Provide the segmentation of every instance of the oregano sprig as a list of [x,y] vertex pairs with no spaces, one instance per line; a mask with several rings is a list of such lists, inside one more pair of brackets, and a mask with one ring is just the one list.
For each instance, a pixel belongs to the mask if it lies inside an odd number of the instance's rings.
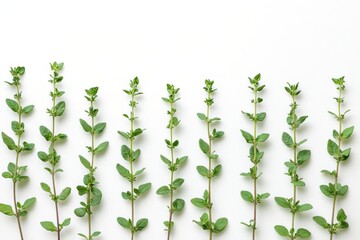
[[195,198],[191,199],[192,204],[199,208],[208,210],[204,212],[200,218],[200,221],[193,221],[198,225],[204,230],[209,231],[209,240],[213,240],[213,233],[219,233],[223,231],[228,224],[228,219],[224,217],[220,218],[214,222],[212,208],[213,210],[212,193],[212,178],[219,176],[222,168],[221,164],[216,165],[213,169],[213,162],[218,160],[219,156],[213,149],[213,142],[223,137],[224,133],[223,131],[219,131],[214,128],[212,130],[211,125],[221,120],[219,117],[210,117],[210,108],[214,103],[213,96],[212,96],[217,89],[213,88],[214,81],[209,80],[205,80],[205,85],[204,89],[207,94],[205,101],[204,101],[207,107],[206,114],[202,113],[198,113],[197,115],[199,119],[205,122],[207,130],[207,141],[199,138],[199,146],[201,150],[206,156],[208,160],[208,166],[197,166],[197,170],[199,174],[203,177],[207,178],[208,183],[208,187],[204,192],[202,198]]
[[108,141],[103,142],[96,146],[95,140],[95,136],[101,134],[104,130],[106,126],[106,122],[95,123],[95,119],[98,114],[99,109],[95,108],[94,106],[97,96],[98,91],[98,87],[92,87],[92,88],[85,90],[86,94],[85,98],[90,104],[89,109],[85,111],[91,119],[90,125],[86,120],[80,119],[80,123],[84,131],[91,135],[91,145],[86,147],[91,156],[90,161],[81,155],[79,156],[81,164],[89,171],[83,178],[83,185],[78,185],[77,188],[78,194],[81,196],[86,195],[86,201],[81,201],[80,203],[81,207],[75,209],[74,212],[76,216],[81,217],[87,216],[87,221],[88,229],[87,234],[79,233],[77,234],[87,240],[91,240],[96,237],[97,237],[102,233],[99,231],[92,231],[92,223],[93,207],[100,205],[102,198],[102,194],[101,190],[97,187],[98,183],[95,177],[95,173],[97,168],[95,166],[95,159],[96,155],[101,153],[105,151],[108,147],[109,143]]
[[134,163],[139,159],[141,151],[138,149],[134,150],[134,142],[137,137],[143,133],[144,129],[134,127],[136,118],[135,109],[138,104],[135,99],[137,96],[142,94],[138,89],[139,81],[136,76],[134,79],[130,81],[130,88],[124,91],[131,99],[129,105],[131,109],[129,114],[123,114],[124,117],[129,120],[130,124],[130,130],[127,132],[118,131],[119,134],[128,141],[128,145],[122,145],[121,149],[121,153],[124,160],[129,162],[129,169],[128,169],[120,164],[116,166],[118,172],[121,176],[129,181],[130,185],[130,190],[122,193],[123,199],[130,201],[131,205],[131,218],[118,217],[117,222],[124,228],[131,232],[131,240],[133,240],[136,233],[142,230],[147,227],[148,223],[148,218],[141,218],[135,222],[135,202],[139,197],[143,195],[150,190],[151,186],[150,182],[142,184],[137,187],[135,185],[138,177],[144,172],[145,168],[136,171],[135,168]]
[[351,148],[349,148],[342,150],[343,141],[345,141],[349,139],[353,133],[354,127],[349,127],[344,129],[343,122],[345,116],[350,110],[343,112],[341,107],[344,102],[343,93],[345,89],[345,82],[344,77],[331,79],[336,85],[338,92],[338,96],[334,98],[337,103],[337,113],[329,112],[338,122],[338,129],[333,131],[333,136],[334,140],[329,139],[327,143],[327,150],[330,156],[332,156],[336,161],[336,165],[335,170],[322,170],[323,173],[333,178],[333,183],[328,183],[328,185],[321,185],[320,188],[321,192],[326,196],[332,199],[332,208],[330,222],[328,222],[323,216],[316,216],[312,218],[316,223],[328,231],[330,235],[330,240],[332,240],[334,235],[338,233],[339,230],[347,229],[349,225],[347,221],[347,215],[343,209],[338,209],[336,216],[336,221],[335,219],[336,207],[337,201],[339,197],[344,197],[348,191],[348,185],[343,185],[339,183],[339,178],[340,164],[348,160],[351,152]]
[[17,119],[11,122],[11,127],[17,138],[16,141],[12,138],[3,132],[2,133],[2,137],[3,141],[8,148],[10,150],[15,152],[15,161],[8,164],[7,169],[8,171],[2,173],[3,178],[12,179],[13,201],[13,208],[11,205],[0,203],[0,212],[8,216],[12,216],[16,218],[19,232],[21,240],[25,240],[22,228],[21,217],[26,216],[30,207],[35,203],[36,199],[35,197],[29,198],[24,203],[18,202],[17,187],[20,182],[26,181],[30,178],[24,174],[24,173],[28,166],[20,166],[20,155],[24,152],[28,152],[33,151],[35,144],[24,141],[21,143],[23,135],[25,131],[25,125],[23,121],[23,115],[28,115],[33,111],[34,105],[30,105],[23,107],[22,103],[22,99],[21,82],[20,84],[21,77],[25,72],[25,67],[16,67],[9,69],[12,76],[12,82],[5,82],[16,89],[14,96],[14,99],[6,99],[6,104],[13,112],[17,113]]
[[46,230],[52,232],[56,232],[58,240],[61,240],[61,232],[63,228],[69,225],[72,219],[67,218],[61,222],[60,218],[59,201],[65,201],[71,193],[71,187],[66,187],[58,194],[56,183],[56,174],[64,171],[57,166],[60,160],[60,156],[56,150],[56,143],[67,139],[67,135],[63,133],[56,133],[56,119],[62,116],[65,110],[66,105],[64,101],[57,101],[65,92],[58,89],[57,85],[62,82],[63,78],[59,73],[65,64],[55,62],[50,65],[52,73],[51,78],[49,81],[52,85],[52,90],[50,95],[52,102],[51,108],[47,109],[47,113],[50,115],[52,123],[50,129],[41,124],[39,129],[41,134],[50,145],[47,153],[42,151],[37,152],[40,160],[49,164],[49,167],[45,167],[45,169],[51,176],[51,181],[50,185],[46,183],[42,182],[41,187],[45,192],[49,194],[50,199],[54,202],[55,218],[56,218],[55,223],[51,221],[42,221],[41,226]]
[[167,112],[170,118],[167,127],[169,130],[170,139],[165,139],[165,142],[168,149],[170,149],[170,158],[160,155],[161,160],[165,163],[170,171],[170,183],[166,185],[159,188],[156,193],[163,196],[170,196],[170,200],[168,208],[169,210],[169,217],[167,221],[163,221],[167,232],[167,239],[170,240],[172,230],[174,226],[173,215],[174,213],[182,211],[185,205],[185,200],[178,198],[174,200],[174,191],[178,190],[182,185],[184,183],[184,179],[180,178],[175,178],[175,172],[185,163],[188,158],[187,156],[182,157],[178,158],[175,157],[175,148],[179,146],[179,141],[174,139],[174,129],[179,125],[180,121],[175,115],[176,111],[175,104],[180,98],[176,97],[180,89],[174,87],[174,85],[167,84],[167,90],[169,94],[168,98],[162,98],[165,102],[169,104],[169,109]]
[[253,132],[252,134],[246,131],[241,130],[242,135],[247,143],[251,145],[249,152],[249,158],[253,165],[249,170],[249,172],[241,173],[242,176],[248,177],[252,179],[253,183],[253,192],[243,190],[241,192],[241,196],[244,200],[253,204],[253,218],[247,223],[242,222],[242,224],[248,227],[252,230],[252,239],[255,240],[256,238],[257,220],[257,205],[261,203],[271,195],[269,193],[265,193],[259,194],[258,191],[257,181],[262,173],[259,173],[259,164],[264,155],[264,152],[258,149],[258,145],[265,142],[269,137],[270,135],[267,133],[258,134],[258,123],[263,121],[266,117],[266,112],[258,112],[258,105],[264,100],[257,95],[265,88],[265,85],[260,85],[261,75],[257,74],[254,78],[249,78],[250,84],[249,88],[253,91],[254,97],[251,101],[254,109],[253,113],[243,112],[242,113],[253,122]]
[[286,162],[285,165],[288,169],[287,174],[290,178],[293,189],[292,198],[279,197],[275,197],[275,201],[279,206],[289,210],[292,216],[291,225],[289,229],[281,225],[277,225],[274,227],[276,232],[281,236],[285,237],[292,240],[300,238],[303,239],[308,239],[311,235],[310,231],[304,228],[300,228],[296,229],[295,226],[296,214],[310,210],[313,208],[311,204],[299,204],[297,187],[305,187],[304,180],[298,176],[298,169],[308,162],[311,156],[311,150],[299,150],[300,146],[308,140],[305,139],[298,142],[298,129],[304,122],[308,116],[297,116],[297,111],[298,105],[295,98],[302,92],[298,89],[299,83],[293,85],[289,84],[285,88],[286,92],[291,96],[292,100],[290,106],[290,111],[287,118],[287,123],[292,133],[283,132],[282,136],[282,140],[285,145],[293,151],[293,158]]

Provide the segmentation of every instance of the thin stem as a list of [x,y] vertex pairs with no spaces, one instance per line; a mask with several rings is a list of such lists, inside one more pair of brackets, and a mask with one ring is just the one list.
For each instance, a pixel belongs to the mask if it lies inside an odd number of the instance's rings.
[[[131,231],[131,240],[135,239],[134,238],[135,230],[134,231],[135,217],[135,208],[134,189],[134,179],[132,179],[131,182],[131,205],[132,211],[131,209],[132,220],[131,218],[133,227]],[[134,94],[132,94],[131,97],[131,107],[130,126],[130,131],[131,135],[133,133],[134,123],[134,111],[135,105]],[[133,175],[133,138],[130,138],[130,154],[129,158],[130,166],[130,173],[132,177]]]
[[[60,232],[61,231],[60,226],[60,220],[59,213],[58,200],[55,198],[54,200],[56,216],[56,225],[57,231],[56,229],[57,235],[57,239],[59,240],[61,239]],[[56,189],[55,176],[55,159],[53,159],[54,161],[51,163],[52,167],[51,176],[52,180],[52,184],[53,188],[54,196],[57,196]],[[53,80],[53,91],[54,95],[52,98],[52,109],[55,109],[56,103],[56,94],[55,96],[56,88],[56,82],[57,81]],[[52,136],[55,136],[55,125],[56,123],[54,114],[52,114]],[[54,154],[55,142],[54,138],[51,139],[50,152]]]
[[[16,217],[21,240],[24,240],[21,223],[20,219],[20,215],[18,210],[17,203],[16,186],[17,188],[16,180],[14,180],[13,183],[13,200]],[[19,151],[21,139],[21,135],[23,134],[18,134],[17,145],[16,155],[15,170],[15,175],[13,179],[16,179],[17,177],[18,171],[19,157],[20,153]],[[21,106],[20,95],[19,85],[16,84],[17,95],[18,97],[17,98],[18,106]],[[21,126],[22,116],[21,109],[19,107],[18,114],[18,121]]]
[[[341,139],[342,128],[342,124],[341,107],[342,89],[343,88],[339,87],[338,110],[338,114],[339,128],[338,147],[338,151],[337,155],[338,157],[336,165],[336,170],[334,186],[336,187],[336,186],[338,182],[339,171],[340,163],[341,146],[341,142],[342,138]],[[333,227],[334,223],[336,206],[337,196],[337,194],[334,195],[332,210],[331,221],[331,227]],[[330,240],[334,239],[333,238],[334,233],[332,230],[330,233]]]
[[[211,191],[212,187],[211,183],[211,177],[212,161],[210,157],[208,157],[208,189],[209,197],[208,195],[209,203],[208,211],[209,213],[209,221],[212,226],[212,198]],[[207,105],[207,129],[209,145],[209,155],[211,154],[212,150],[212,139],[210,129],[210,121],[209,123],[210,115],[210,105]],[[213,238],[213,233],[212,228],[211,226],[209,233],[209,240],[212,240]],[[209,91],[208,95],[208,99],[212,98],[211,97],[211,93]]]
[[[292,117],[294,121],[293,128],[293,136],[294,140],[293,153],[293,157],[295,166],[297,166],[297,134],[296,115],[296,111],[295,113],[296,105],[295,97],[293,94],[292,99],[292,107],[293,105],[292,114],[293,115]],[[292,205],[295,206],[297,199],[297,186],[294,185],[293,188],[293,200]],[[296,211],[292,212],[292,227],[291,229],[295,230],[295,219]],[[295,238],[294,233],[292,233],[291,236],[291,240],[294,240]],[[293,173],[296,174],[296,173],[297,172]]]
[[[88,221],[88,239],[91,240],[92,240],[92,221],[91,202],[91,190],[88,190],[87,195],[87,206],[89,206]],[[94,164],[95,154],[92,150],[90,174],[90,178],[92,179],[93,175]],[[91,133],[91,149],[94,149],[95,147],[95,135],[93,131]],[[95,116],[91,115],[91,128],[94,129],[94,117]],[[90,109],[94,108],[93,107],[93,101],[91,101],[91,105]]]
[[[174,211],[173,204],[173,192],[174,192],[172,187],[170,187],[170,195],[169,212],[169,216],[168,233],[167,240],[170,240],[172,225],[171,226],[173,213]],[[173,102],[171,102],[170,105],[170,122],[169,126],[170,130],[170,142],[173,143],[173,126],[171,122],[174,116],[173,109]],[[174,148],[172,148],[170,149],[171,153],[171,160],[172,166],[174,163]],[[171,170],[170,182],[170,186],[172,184],[174,177],[174,172],[175,171]]]
[[[254,198],[253,207],[253,217],[254,223],[252,231],[252,239],[255,240],[256,238],[256,234],[257,214],[257,176],[255,176],[255,178],[253,180],[253,194]],[[254,120],[254,127],[253,125],[254,131],[254,141],[253,145],[254,149],[254,166],[257,173],[257,143],[255,139],[256,139],[257,133],[257,122],[258,121]],[[256,120],[257,110],[257,90],[255,90],[254,93],[254,116]]]

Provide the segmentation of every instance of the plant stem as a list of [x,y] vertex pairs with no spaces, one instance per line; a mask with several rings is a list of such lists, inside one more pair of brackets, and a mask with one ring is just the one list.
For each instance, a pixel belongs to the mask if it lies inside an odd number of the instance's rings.
[[[212,187],[211,183],[211,179],[212,163],[212,159],[209,157],[208,158],[208,182],[209,204],[208,208],[209,214],[209,221],[211,225],[212,225],[212,206],[211,187]],[[207,105],[207,129],[209,145],[209,156],[212,153],[212,139],[210,129],[210,121],[209,123],[210,115],[210,105]],[[213,235],[212,226],[211,227],[209,233],[209,240],[211,240],[213,239]],[[209,91],[208,95],[208,99],[212,98],[211,97],[211,93]]]
[[[294,141],[293,150],[293,157],[295,166],[297,167],[297,127],[296,120],[297,122],[296,115],[296,111],[295,113],[296,106],[295,95],[293,95],[292,98],[292,107],[293,105],[292,117],[294,121],[293,128],[293,137]],[[293,202],[292,204],[294,207],[297,201],[297,186],[294,185],[293,188]],[[292,213],[292,225],[291,229],[295,230],[295,217],[296,213],[294,210]],[[291,240],[294,240],[295,238],[294,233],[292,233],[291,236]]]
[[[87,195],[87,206],[89,206],[88,219],[88,239],[91,240],[92,240],[92,221],[91,202],[91,189],[89,190],[88,188]],[[90,177],[92,180],[93,176],[94,162],[95,157],[95,153],[92,150],[91,156],[91,160]],[[95,135],[93,131],[91,131],[91,149],[94,149],[95,147]],[[94,117],[95,116],[91,115],[91,129],[94,129]],[[90,109],[93,109],[93,101],[91,101],[91,105]],[[92,189],[92,186],[91,187]]]
[[[22,229],[19,212],[18,210],[17,203],[16,189],[17,187],[16,180],[13,181],[13,198],[14,206],[17,222],[21,240],[24,240]],[[21,138],[21,134],[18,135],[17,144],[16,158],[15,167],[15,172],[16,176],[14,176],[14,179],[16,179],[17,178],[18,170],[19,157],[20,153],[19,151]],[[19,85],[16,85],[17,95],[18,96],[17,98],[18,106],[21,106],[20,95]],[[22,116],[21,109],[19,107],[18,114],[18,121],[21,126]]]
[[[256,238],[256,233],[257,213],[257,177],[256,175],[253,181],[253,193],[254,199],[253,208],[253,217],[254,223],[252,231],[252,239],[255,240]],[[257,90],[255,90],[254,93],[254,118],[255,116],[254,125],[254,141],[253,145],[254,149],[254,166],[257,173],[257,143],[255,139],[256,139],[257,133],[257,123],[256,119],[257,111]]]
[[[57,235],[57,239],[59,240],[61,239],[60,232],[60,226],[58,201],[59,200],[55,199],[54,200],[56,215],[56,225],[57,231],[56,229]],[[52,165],[52,169],[51,173],[54,196],[57,196],[55,178],[55,161],[51,163]],[[52,136],[55,136],[55,125],[56,123],[54,114],[52,114]],[[53,139],[52,138],[50,148],[50,152],[53,153],[54,151],[55,140]],[[56,103],[56,96],[54,95],[52,98],[52,109],[55,109]],[[53,81],[53,91],[55,94],[56,87],[56,81]]]
[[[341,153],[341,140],[342,124],[341,107],[342,89],[343,88],[339,87],[338,110],[338,114],[339,128],[338,147],[338,155],[337,153],[338,158],[337,161],[336,166],[335,183],[334,182],[335,189],[338,182],[339,169],[341,157],[340,155]],[[333,227],[334,223],[336,206],[337,196],[337,194],[334,195],[332,210],[331,221],[331,227]],[[330,231],[330,240],[334,239],[333,238],[334,232],[332,231]]]
[[[134,230],[135,222],[135,208],[134,189],[134,179],[132,179],[131,182],[131,197],[132,217],[132,225],[133,227],[131,231],[131,240],[133,240],[134,239],[135,229]],[[133,133],[134,123],[135,116],[134,115],[135,102],[134,98],[134,94],[131,95],[131,100],[130,127],[130,131],[131,135]],[[133,175],[133,138],[130,138],[130,152],[129,156],[130,168],[130,173],[132,177]]]
[[[168,230],[167,240],[170,240],[172,225],[171,227],[173,212],[174,212],[173,203],[173,193],[174,191],[172,187],[170,187],[170,194],[169,213],[169,222],[167,232]],[[169,127],[170,125],[170,142],[173,143],[173,126],[171,122],[170,122]],[[170,121],[172,121],[173,117],[174,117],[173,108],[173,102],[171,102],[170,105]],[[170,149],[171,153],[171,160],[172,166],[174,163],[174,148],[172,148]],[[175,171],[171,170],[170,183],[171,185],[173,182],[174,176],[174,172]]]

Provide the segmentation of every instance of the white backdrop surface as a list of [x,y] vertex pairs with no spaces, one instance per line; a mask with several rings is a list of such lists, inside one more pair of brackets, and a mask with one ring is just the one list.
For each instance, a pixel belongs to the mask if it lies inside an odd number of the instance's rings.
[[[55,239],[54,235],[41,229],[39,221],[54,219],[53,204],[41,189],[39,182],[50,182],[49,174],[42,168],[46,166],[36,157],[36,152],[47,148],[47,144],[39,134],[39,125],[50,125],[50,120],[45,109],[50,106],[49,61],[64,61],[64,81],[59,87],[66,92],[63,98],[67,104],[66,113],[57,124],[58,130],[68,134],[69,139],[57,149],[62,157],[60,165],[65,172],[57,177],[58,187],[72,186],[73,192],[67,203],[61,205],[61,218],[72,217],[72,225],[63,231],[63,240],[78,239],[77,233],[86,231],[86,219],[79,219],[72,213],[82,199],[74,188],[82,182],[85,170],[79,162],[78,154],[86,155],[85,145],[89,144],[89,136],[82,131],[78,118],[86,118],[87,101],[83,98],[85,88],[99,86],[99,120],[107,122],[106,132],[97,141],[110,140],[110,149],[95,162],[98,167],[97,177],[104,195],[102,205],[94,212],[94,229],[102,231],[101,240],[126,239],[130,234],[116,223],[117,216],[130,216],[130,205],[121,198],[121,192],[128,189],[128,184],[114,169],[117,162],[125,163],[120,154],[120,147],[124,142],[116,132],[128,129],[128,122],[121,115],[129,111],[127,97],[121,90],[128,87],[128,81],[137,75],[140,80],[140,88],[145,94],[139,98],[137,126],[148,129],[136,146],[143,150],[137,167],[146,167],[146,173],[139,182],[151,181],[154,187],[149,194],[136,203],[136,218],[149,217],[148,229],[138,234],[137,239],[156,240],[166,238],[162,223],[167,217],[167,199],[154,194],[157,188],[167,183],[169,172],[159,158],[159,154],[168,154],[164,141],[167,136],[167,105],[160,100],[167,95],[165,83],[172,83],[181,88],[181,99],[178,105],[178,116],[182,123],[175,133],[180,142],[177,155],[189,155],[189,162],[177,174],[185,179],[185,184],[178,195],[184,198],[187,204],[184,213],[175,216],[176,224],[172,239],[207,239],[207,234],[191,222],[200,217],[201,211],[190,204],[190,199],[201,195],[206,186],[206,181],[196,173],[196,166],[207,162],[197,145],[198,139],[206,136],[205,126],[196,118],[196,113],[205,111],[203,84],[206,78],[215,80],[216,93],[213,114],[223,119],[217,128],[225,131],[225,138],[214,145],[224,169],[221,176],[214,180],[214,218],[225,216],[229,219],[228,229],[214,239],[250,239],[250,231],[239,223],[251,218],[251,206],[241,199],[239,191],[251,188],[250,181],[238,175],[249,168],[248,147],[241,135],[239,129],[251,129],[251,123],[241,114],[241,110],[251,110],[251,97],[247,77],[262,73],[262,83],[266,85],[260,110],[268,113],[266,120],[259,128],[261,132],[267,132],[271,135],[267,144],[263,146],[265,156],[260,166],[263,173],[259,183],[260,192],[271,192],[271,198],[259,209],[258,240],[280,239],[273,228],[275,224],[290,225],[290,214],[274,202],[274,196],[291,196],[291,186],[283,163],[290,158],[291,152],[281,143],[281,133],[287,130],[286,118],[289,108],[290,99],[284,88],[286,82],[300,82],[301,93],[299,113],[310,116],[298,135],[309,140],[304,147],[312,150],[311,162],[299,172],[308,186],[299,192],[299,200],[313,204],[314,209],[300,216],[297,221],[298,225],[309,229],[313,234],[312,239],[327,239],[328,234],[312,221],[314,214],[330,217],[331,201],[321,193],[318,186],[330,180],[319,172],[323,169],[333,169],[336,163],[327,154],[326,143],[337,123],[326,111],[337,109],[333,98],[337,93],[331,78],[345,75],[347,88],[344,109],[351,108],[345,126],[355,125],[356,133],[347,145],[353,147],[351,159],[341,167],[340,182],[351,186],[348,195],[337,204],[347,211],[350,229],[334,238],[356,240],[356,230],[360,225],[359,206],[360,191],[358,187],[360,166],[357,148],[360,140],[357,133],[360,118],[358,105],[360,88],[359,1],[291,1],[277,0],[255,1],[80,1],[0,1],[1,40],[0,45],[0,81],[10,81],[9,66],[23,65],[27,68],[23,80],[23,102],[36,105],[33,115],[25,118],[26,130],[25,139],[36,143],[35,151],[22,157],[21,162],[29,166],[28,173],[32,180],[18,190],[19,199],[23,200],[32,195],[39,199],[23,223],[26,239]],[[6,106],[4,99],[13,96],[13,90],[3,82],[0,86],[0,111],[1,115],[0,130],[11,134],[10,122],[16,117]],[[15,219],[0,215],[1,239],[12,240],[19,239]],[[0,178],[0,202],[11,203],[11,182]],[[15,156],[0,143],[0,171],[5,171],[7,165]]]

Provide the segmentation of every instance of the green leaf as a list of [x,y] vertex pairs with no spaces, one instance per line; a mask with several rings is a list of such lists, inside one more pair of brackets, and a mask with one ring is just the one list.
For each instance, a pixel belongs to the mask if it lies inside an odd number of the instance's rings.
[[284,208],[290,208],[290,204],[288,200],[282,197],[275,197],[275,200],[278,205]]
[[81,119],[80,118],[80,123],[85,132],[91,132],[92,130],[92,128],[85,120]]
[[17,147],[13,139],[7,135],[3,132],[2,133],[2,137],[3,141],[10,151],[11,150],[15,150]]
[[122,217],[118,217],[117,220],[117,221],[123,228],[128,229],[130,230],[132,227],[131,221],[129,218],[128,220]]
[[309,150],[302,150],[298,152],[297,156],[297,160],[300,165],[306,162],[310,159],[311,155],[311,151]]
[[94,128],[94,134],[99,134],[103,132],[106,126],[106,123],[99,123],[95,125]]
[[135,172],[134,176],[137,176],[141,174],[145,171],[145,168],[143,168]]
[[20,108],[17,102],[11,99],[6,99],[6,103],[10,109],[17,113],[18,113]]
[[102,233],[99,231],[97,231],[93,233],[92,236],[93,238],[98,236]]
[[121,150],[122,158],[123,156],[124,160],[129,161],[130,159],[130,150],[126,145],[122,145]]
[[192,200],[191,198],[191,203],[195,206],[201,208],[206,208],[207,206],[206,201],[205,203],[204,199],[198,198],[193,198]]
[[27,106],[22,109],[22,113],[27,114],[31,113],[34,108],[34,105],[31,105]]
[[311,210],[313,208],[311,204],[302,204],[304,205],[299,205],[297,209],[298,212],[302,212]]
[[138,187],[139,193],[139,195],[143,194],[148,191],[149,191],[151,187],[151,183],[147,183],[143,184]]
[[77,186],[77,189],[80,196],[81,196],[87,193],[88,191],[86,187],[84,186]]
[[337,189],[337,194],[340,196],[344,196],[348,191],[348,187],[346,184],[345,186],[341,186],[340,189]]
[[47,141],[49,141],[52,137],[53,136],[51,131],[46,127],[42,125],[39,129],[41,134],[46,140]]
[[201,120],[206,121],[207,119],[206,115],[202,113],[197,113],[198,118]]
[[172,183],[172,188],[175,190],[181,187],[181,186],[184,182],[184,179],[180,178],[175,179]]
[[185,205],[185,201],[181,199],[177,199],[173,202],[172,206],[173,204],[173,208],[174,212],[181,212],[183,209]]
[[70,187],[66,187],[66,188],[62,190],[62,191],[58,197],[59,200],[62,201],[66,200],[67,199],[71,192],[71,188]]
[[328,153],[332,156],[337,156],[337,155],[339,152],[339,148],[337,144],[333,141],[329,139],[327,145],[327,149]]
[[199,140],[199,146],[203,153],[206,154],[210,154],[209,151],[209,147],[208,142],[207,144],[204,140],[200,139]]
[[241,196],[243,199],[244,200],[252,203],[254,202],[254,198],[251,192],[247,191],[241,191]]
[[159,188],[156,192],[158,195],[163,195],[161,196],[168,195],[170,192],[170,190],[168,186],[163,186]]
[[3,178],[13,178],[13,175],[9,172],[3,172],[2,174]]
[[280,225],[276,225],[274,228],[277,233],[281,236],[286,237],[290,236],[288,229],[285,227]]
[[107,141],[105,142],[104,142],[98,145],[95,149],[95,153],[100,153],[106,150],[109,144],[109,142]]
[[226,218],[220,218],[215,222],[213,231],[216,233],[220,233],[221,232],[225,229],[228,224],[228,219]]
[[308,116],[303,116],[299,117],[299,118],[296,123],[297,126],[299,126],[306,120]]
[[44,221],[40,223],[42,227],[48,231],[52,232],[56,232],[57,230],[56,226],[54,225],[55,224],[49,221]]
[[169,167],[171,167],[172,164],[170,160],[164,156],[162,155],[160,155],[161,160]]
[[218,165],[214,168],[212,173],[213,175],[214,176],[218,176],[220,173],[222,169],[222,165],[220,164]]
[[317,224],[321,226],[325,229],[328,229],[330,225],[327,223],[326,219],[320,216],[316,216],[314,217],[313,218],[313,219]]
[[354,126],[350,127],[345,129],[344,130],[341,135],[343,139],[349,139],[351,136],[353,132],[354,128]]
[[332,191],[332,190],[329,186],[325,185],[321,185],[320,188],[321,192],[326,196],[332,198],[334,197],[334,191]]
[[292,137],[286,132],[283,132],[282,136],[282,140],[285,145],[290,148],[293,148],[294,144]]
[[24,203],[22,207],[24,208],[22,209],[26,209],[29,208],[36,202],[36,198],[34,196],[33,198],[27,199]]
[[42,189],[46,192],[51,193],[51,190],[49,185],[45,183],[41,182],[43,183],[40,184]]
[[90,169],[91,168],[91,164],[90,163],[87,159],[80,155],[79,154],[80,161],[82,164],[86,169]]
[[64,226],[69,226],[71,222],[71,219],[70,218],[66,218],[61,225],[61,226],[66,227]]
[[39,153],[37,154],[40,160],[43,160],[41,161],[45,162],[49,160],[49,154],[48,156],[45,152],[39,151],[41,152],[37,152]]
[[55,116],[62,116],[63,112],[64,114],[65,108],[65,102],[63,101],[59,102],[55,107]]
[[347,216],[344,211],[343,209],[340,209],[337,214],[337,220],[341,223],[346,221],[347,217]]
[[126,169],[126,168],[119,164],[117,164],[116,167],[119,174],[123,177],[127,179],[130,179],[131,175],[129,171],[129,170]]
[[204,166],[197,166],[196,168],[198,172],[201,176],[207,177],[209,172],[208,173],[208,169]]
[[140,231],[147,227],[148,223],[148,219],[143,218],[143,219],[138,220],[136,223],[135,229],[136,231]]
[[15,216],[15,215],[14,211],[13,211],[11,206],[9,205],[4,204],[0,203],[0,212],[8,216]]
[[84,217],[86,213],[86,209],[84,208],[78,208],[74,210],[75,215],[79,217]]
[[249,143],[253,143],[254,141],[254,140],[253,136],[249,133],[243,130],[241,130],[242,135],[248,144]]
[[265,119],[266,115],[266,113],[264,112],[260,112],[262,113],[258,113],[256,116],[256,121],[263,121]]
[[264,134],[259,134],[261,135],[257,136],[256,141],[259,142],[264,142],[268,139],[270,135],[266,133],[262,133]]
[[302,239],[306,238],[308,238],[312,235],[311,234],[308,230],[303,228],[299,228],[296,233],[295,235],[299,237],[300,238],[304,238]]

